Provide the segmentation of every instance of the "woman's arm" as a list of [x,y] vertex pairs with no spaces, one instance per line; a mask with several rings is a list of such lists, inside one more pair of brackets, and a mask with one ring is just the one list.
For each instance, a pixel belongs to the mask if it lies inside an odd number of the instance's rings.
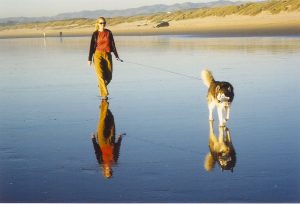
[[111,43],[110,41],[111,45],[111,50],[114,54],[117,59],[119,59],[118,53],[116,47],[113,35],[111,31],[109,31],[110,33],[110,37]]
[[93,55],[95,51],[95,39],[96,41],[95,37],[95,33],[94,32],[91,38],[90,46],[88,60],[90,63],[92,61]]
[[92,141],[96,157],[97,160],[99,164],[103,163],[102,158],[102,154],[101,149],[96,139],[97,135],[97,133],[93,133],[92,137]]

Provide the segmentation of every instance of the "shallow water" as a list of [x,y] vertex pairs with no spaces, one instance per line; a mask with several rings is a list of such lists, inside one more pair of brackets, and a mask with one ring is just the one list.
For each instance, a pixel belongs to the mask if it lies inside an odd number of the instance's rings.
[[[156,36],[154,37],[116,37],[116,42],[120,56],[125,62],[114,61],[114,76],[109,88],[110,92],[109,109],[112,114],[117,139],[119,134],[126,133],[121,141],[119,157],[116,163],[112,165],[112,176],[109,180],[103,176],[103,164],[98,163],[92,141],[93,133],[101,132],[98,125],[102,123],[97,84],[93,68],[87,67],[87,54],[90,38],[4,39],[0,40],[0,131],[1,135],[0,150],[0,202],[300,202],[299,118],[300,78],[300,38],[279,37],[257,38],[203,38],[195,36]],[[208,145],[209,133],[208,113],[206,101],[206,88],[201,81],[157,69],[165,70],[194,77],[200,77],[200,71],[205,68],[210,68],[217,80],[225,80],[234,84],[235,98],[232,106],[231,117],[227,125],[230,131],[237,158],[233,171],[222,171],[217,163],[211,172],[207,172],[204,167],[205,156],[209,151]],[[215,132],[218,133],[217,118],[215,114]]]

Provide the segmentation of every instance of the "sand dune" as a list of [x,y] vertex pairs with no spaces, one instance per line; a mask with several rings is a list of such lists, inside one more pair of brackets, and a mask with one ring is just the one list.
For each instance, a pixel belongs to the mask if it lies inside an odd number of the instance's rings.
[[[233,36],[237,35],[241,36],[266,35],[300,35],[300,11],[294,12],[282,12],[276,15],[265,12],[255,16],[237,15],[231,15],[223,17],[217,17],[215,16],[175,21],[170,21],[170,26],[168,27],[154,28],[156,24],[143,21],[139,21],[128,23],[123,23],[113,26],[108,25],[108,29],[112,30],[115,35],[150,35],[173,34],[193,34],[229,36]],[[34,29],[8,29],[0,31],[0,38],[17,37],[43,37],[45,32],[47,37],[59,36],[59,32],[63,32],[63,36],[78,36],[91,35],[94,29],[93,26],[69,27],[67,26],[61,27],[48,27],[42,30]]]

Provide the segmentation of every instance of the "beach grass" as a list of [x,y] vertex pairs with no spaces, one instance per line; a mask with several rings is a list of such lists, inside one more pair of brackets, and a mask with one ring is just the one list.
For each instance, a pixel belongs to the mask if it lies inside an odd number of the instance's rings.
[[[265,14],[276,15],[284,13],[300,13],[300,0],[268,0],[270,1],[258,2],[251,2],[238,5],[221,6],[217,7],[193,9],[170,12],[159,13],[147,15],[141,15],[125,17],[121,17],[107,18],[108,24],[111,28],[117,26],[124,24],[133,24],[137,27],[146,27],[151,25],[151,29],[156,24],[162,21],[177,22],[194,19],[202,19],[219,17],[218,19],[222,22],[222,18],[230,16],[248,16],[253,17]],[[26,30],[26,32],[49,32],[50,29],[52,32],[61,31],[69,33],[78,31],[78,33],[84,33],[89,32],[94,29],[95,19],[79,18],[75,19],[63,20],[56,21],[40,22],[9,25],[0,25],[0,37],[7,35],[15,30]],[[212,26],[215,22],[211,22]]]

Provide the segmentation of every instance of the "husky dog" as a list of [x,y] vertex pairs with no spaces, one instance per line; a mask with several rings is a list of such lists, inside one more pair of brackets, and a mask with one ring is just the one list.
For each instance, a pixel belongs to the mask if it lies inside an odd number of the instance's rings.
[[[219,125],[221,126],[225,126],[226,121],[229,120],[230,108],[231,102],[233,101],[234,95],[233,86],[228,82],[219,81],[215,81],[213,77],[211,72],[208,70],[203,70],[201,73],[202,79],[204,83],[208,88],[208,92],[207,97],[209,113],[209,120],[213,120],[213,110],[215,106],[217,106],[219,121]],[[223,116],[226,115],[226,117]]]
[[204,168],[208,171],[212,171],[214,167],[216,162],[218,163],[222,170],[231,170],[233,173],[233,169],[236,163],[236,153],[234,148],[232,142],[230,131],[227,127],[223,126],[219,126],[219,137],[216,136],[213,129],[213,121],[209,121],[209,146],[210,152],[206,155],[204,163]]

